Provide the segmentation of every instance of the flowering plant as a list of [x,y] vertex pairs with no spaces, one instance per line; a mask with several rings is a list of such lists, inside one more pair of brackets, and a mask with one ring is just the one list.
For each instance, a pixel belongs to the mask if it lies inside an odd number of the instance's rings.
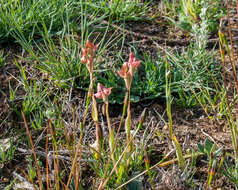
[[126,85],[127,90],[129,90],[131,85],[132,81],[135,71],[135,70],[140,64],[140,62],[136,60],[135,55],[134,57],[134,53],[131,52],[129,56],[129,61],[124,63],[121,68],[121,70],[117,73],[121,76],[120,77],[124,78]]

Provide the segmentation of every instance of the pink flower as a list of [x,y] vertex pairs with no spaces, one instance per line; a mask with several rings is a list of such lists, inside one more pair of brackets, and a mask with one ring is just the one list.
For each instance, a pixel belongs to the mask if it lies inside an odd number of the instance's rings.
[[118,73],[120,76],[121,77],[125,79],[130,77],[129,67],[127,62],[125,62],[122,66],[120,71],[118,71]]
[[131,52],[129,57],[129,61],[124,63],[121,68],[121,69],[118,73],[121,77],[125,79],[131,77],[135,76],[134,75],[135,70],[140,64],[140,62],[136,60],[136,59],[133,53]]
[[120,77],[124,78],[126,84],[126,88],[129,90],[131,85],[135,70],[140,64],[140,61],[137,61],[133,53],[131,52],[129,57],[129,61],[124,63],[122,66],[120,71],[118,71],[118,73],[120,76]]
[[133,53],[131,52],[129,57],[129,61],[128,64],[131,76],[134,76],[135,69],[140,65],[140,62],[136,60],[136,59]]
[[135,54],[131,52],[129,56],[129,62],[128,63],[129,67],[135,68],[139,66],[140,65],[140,61],[137,61],[134,55]]
[[97,86],[97,93],[93,95],[97,98],[102,99],[105,101],[106,101],[108,96],[110,95],[111,91],[112,88],[108,88],[104,87],[101,83],[98,83]]

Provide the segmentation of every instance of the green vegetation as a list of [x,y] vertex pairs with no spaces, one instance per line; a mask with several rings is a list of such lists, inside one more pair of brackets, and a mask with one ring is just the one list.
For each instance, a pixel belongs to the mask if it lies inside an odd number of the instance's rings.
[[[171,0],[161,1],[159,7],[154,0],[74,0],[70,1],[64,0],[0,0],[0,77],[0,110],[0,142],[11,139],[8,143],[0,143],[0,173],[8,180],[4,186],[5,190],[15,187],[26,188],[22,182],[38,189],[81,189],[157,189],[163,187],[172,189],[179,187],[187,189],[205,188],[203,189],[216,188],[219,180],[228,186],[238,187],[237,116],[236,110],[238,89],[234,48],[231,42],[226,39],[232,36],[229,21],[227,36],[221,29],[223,23],[218,21],[227,14],[228,22],[231,16],[221,0]],[[228,142],[221,143],[223,139],[213,138],[221,132],[230,136]],[[225,123],[220,130],[213,128],[215,123]],[[228,151],[220,145],[233,146],[233,151]],[[200,126],[199,119],[206,121],[206,127]],[[154,107],[159,103],[163,111],[157,111]],[[162,32],[152,32],[160,26]],[[187,111],[192,112],[192,119],[186,119],[191,117]],[[227,63],[232,66],[229,73]],[[186,123],[188,129],[182,129]]]

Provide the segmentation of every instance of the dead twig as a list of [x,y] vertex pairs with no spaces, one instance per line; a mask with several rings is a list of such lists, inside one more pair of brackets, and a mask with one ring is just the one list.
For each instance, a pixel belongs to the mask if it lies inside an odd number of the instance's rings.
[[33,141],[31,135],[28,125],[26,120],[25,115],[23,111],[21,111],[24,122],[29,138],[32,148],[33,153],[36,166],[37,174],[40,187],[41,190],[43,189],[43,185],[41,176],[40,169],[37,158],[36,152]]

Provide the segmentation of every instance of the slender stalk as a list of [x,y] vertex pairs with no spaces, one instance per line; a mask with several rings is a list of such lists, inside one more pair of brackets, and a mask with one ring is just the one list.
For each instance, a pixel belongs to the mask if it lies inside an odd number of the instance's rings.
[[115,140],[116,138],[117,140],[118,135],[119,135],[122,124],[123,121],[127,111],[128,103],[128,97],[129,95],[127,90],[125,97],[124,96],[124,100],[123,111],[119,125],[116,136]]
[[41,176],[40,169],[37,158],[36,153],[36,152],[33,142],[29,128],[26,120],[25,115],[23,111],[21,111],[24,122],[29,138],[32,148],[34,158],[36,166],[37,173],[40,189],[41,190],[43,190],[43,185]]
[[96,127],[96,154],[95,152],[96,159],[99,159],[101,157],[101,153],[102,137],[102,131],[98,121],[98,115],[97,104],[96,100],[94,96],[92,96],[92,112],[91,110],[92,117],[94,121],[94,123]]
[[153,190],[155,190],[153,179],[150,168],[150,161],[147,154],[146,149],[144,149],[144,157],[146,169],[151,183],[152,189]]
[[[70,158],[71,158],[71,162],[73,162],[74,154],[76,151],[76,133],[77,135],[76,131],[77,127],[76,124],[76,120],[75,109],[73,106],[72,110],[73,120],[73,150],[72,150]],[[75,186],[77,186],[77,180],[75,176],[75,180],[76,184]],[[76,173],[76,169],[74,169],[74,173]],[[70,146],[69,149],[71,149]]]
[[[111,152],[113,156],[116,150],[115,147],[117,146],[117,142],[118,138],[117,138],[120,132],[120,129],[122,125],[122,123],[127,112],[128,102],[128,95],[129,97],[128,91],[127,91],[124,98],[123,112],[121,117],[118,129],[115,137],[115,141],[112,152]],[[104,171],[104,175],[99,186],[100,187],[102,186],[105,180],[109,165],[109,160],[106,166],[106,169]],[[110,138],[109,141],[110,143]],[[117,173],[117,170],[116,171]]]
[[211,157],[209,160],[209,165],[207,177],[206,185],[205,190],[207,190],[208,189],[210,185],[209,181],[210,181],[211,172],[212,168],[212,163],[213,159]]
[[[79,150],[80,148],[79,157],[79,162],[78,167],[79,165],[78,170],[79,172],[76,178],[76,186],[75,184],[76,189],[78,189],[79,181],[81,174],[81,170],[80,169],[81,165],[82,153],[82,148],[80,145]],[[83,127],[84,126],[80,125],[80,135],[79,142],[82,142],[83,136]]]
[[236,1],[236,5],[237,15],[238,18],[238,0]]
[[115,147],[117,146],[118,135],[119,135],[122,124],[122,123],[127,112],[128,104],[128,97],[129,99],[128,95],[129,97],[128,91],[127,91],[124,98],[123,112],[121,117],[118,129],[115,137],[115,141],[112,153],[113,155],[116,150],[115,151]]
[[109,113],[109,106],[108,99],[105,103],[106,109],[106,113],[107,123],[109,131],[110,133],[112,130],[111,123]]
[[[114,153],[114,146],[115,148],[114,139],[114,131],[111,126],[111,123],[109,113],[109,108],[108,108],[109,106],[108,97],[105,102],[106,112],[107,123],[109,131],[109,144],[110,152],[113,164],[114,166],[116,162],[115,160]],[[116,168],[116,173],[118,173],[117,169]]]
[[230,16],[229,11],[229,2],[230,1],[226,0],[227,13],[228,25],[228,31],[230,40],[231,52],[231,57],[230,59],[233,72],[234,80],[235,80],[237,95],[238,93],[238,82],[236,69],[235,62],[234,51],[233,42],[231,28]]
[[76,128],[77,130],[76,121],[75,109],[73,106],[73,125],[74,123],[73,130],[73,148],[74,152],[76,149],[75,144],[76,146]]
[[173,137],[172,122],[171,106],[171,100],[170,85],[170,73],[169,64],[167,58],[166,59],[165,68],[166,68],[165,72],[166,82],[166,100],[167,110],[167,114],[169,121],[168,126],[169,124],[169,132],[170,137],[171,141]]
[[90,73],[90,83],[88,92],[86,102],[86,107],[84,112],[83,123],[82,121],[83,126],[85,125],[86,121],[86,119],[90,103],[91,103],[91,99],[93,95],[93,81],[94,83],[93,75],[94,74]]
[[[228,121],[228,125],[230,129],[232,137],[232,142],[235,156],[235,160],[237,160],[237,140],[236,138],[237,134],[234,129],[236,129],[236,125],[235,127],[234,122],[229,103],[229,99],[228,97],[226,81],[225,68],[225,53],[224,51],[225,47],[223,46],[227,46],[226,48],[229,48],[228,45],[228,44],[223,33],[219,31],[219,35],[220,41],[219,43],[220,47],[220,52],[222,60],[223,68],[223,72],[224,84],[225,88],[226,98],[225,102],[228,110],[228,114],[227,112],[226,115]],[[228,49],[228,53],[229,53],[229,49]],[[231,84],[231,79],[230,82]],[[233,94],[233,91],[232,92]]]
[[[226,0],[227,15],[228,23],[228,31],[230,40],[231,52],[230,54],[229,48],[228,51],[228,56],[229,56],[232,68],[234,81],[235,81],[235,85],[237,94],[238,94],[238,82],[236,70],[235,60],[234,53],[234,49],[232,36],[231,27],[230,17],[229,10],[229,2],[230,1]],[[238,154],[237,139],[238,135],[237,126],[235,122],[234,121],[230,108],[228,103],[227,102],[228,112],[227,118],[228,116],[228,121],[231,132],[233,145],[235,157],[235,162],[237,168],[238,160]],[[237,106],[237,101],[235,103]],[[238,175],[238,173],[235,174]],[[237,111],[236,114],[237,116]],[[230,47],[226,47],[228,48]]]
[[[80,144],[81,146],[80,140],[77,145],[77,147],[75,151],[75,154],[71,168],[70,174],[66,185],[66,188],[68,188],[72,177],[73,173],[76,163],[80,147],[81,147]],[[80,123],[80,127],[83,128],[83,123]]]
[[47,132],[46,139],[46,182],[47,190],[51,189],[50,188],[49,175],[49,167],[48,163],[49,159],[48,155],[49,151],[48,145],[49,143],[49,136],[50,132],[49,129],[50,131],[49,125],[49,121],[47,122],[48,124],[47,123],[47,128],[46,132],[47,130],[46,134]]
[[[123,113],[121,118],[118,130],[115,138],[115,142],[112,153],[114,155],[115,150],[116,152],[115,148],[117,144],[117,138],[119,134],[121,125],[122,125],[123,119],[125,115],[127,110],[128,100],[128,93],[126,93],[126,95],[124,99]],[[108,161],[105,168],[104,173],[104,175],[99,186],[99,190],[102,187],[106,178],[106,176],[109,166],[109,159]],[[144,116],[142,117],[140,117],[138,128],[141,128],[142,126],[143,121],[145,113],[146,109],[145,109],[142,114]]]
[[60,186],[59,181],[60,183],[59,174],[59,167],[58,152],[57,143],[55,133],[55,129],[52,124],[50,119],[49,121],[49,125],[52,138],[53,142],[53,146],[54,152],[53,151],[54,163],[55,177],[57,181],[56,182],[56,190],[59,190],[59,184]]
[[225,64],[225,54],[224,41],[225,39],[223,38],[225,38],[223,33],[220,31],[219,32],[219,39],[220,39],[219,43],[219,47],[222,60],[222,64],[223,78],[224,88],[225,86],[226,98],[228,102],[227,86],[226,79]]
[[112,129],[110,119],[109,112],[109,108],[108,110],[109,105],[108,101],[109,100],[105,101],[106,111],[107,125],[108,125],[109,133],[109,146],[113,162],[114,163],[115,163],[114,154],[113,155],[114,145],[114,131]]
[[[125,127],[127,142],[129,142],[131,138],[131,131],[130,133],[131,127],[131,117],[130,102],[130,87],[127,92],[128,96],[127,111],[127,117],[125,123]],[[129,147],[128,151],[129,153],[132,149],[132,141]]]
[[169,64],[167,58],[166,59],[165,68],[166,68],[165,72],[166,82],[166,96],[167,114],[169,122],[168,124],[169,126],[169,132],[170,138],[173,143],[174,146],[176,150],[176,154],[178,159],[179,167],[180,165],[181,170],[184,170],[185,166],[185,161],[182,152],[181,147],[175,135],[173,135],[173,125],[171,109],[171,94],[170,87],[171,79],[170,74],[171,76]]

